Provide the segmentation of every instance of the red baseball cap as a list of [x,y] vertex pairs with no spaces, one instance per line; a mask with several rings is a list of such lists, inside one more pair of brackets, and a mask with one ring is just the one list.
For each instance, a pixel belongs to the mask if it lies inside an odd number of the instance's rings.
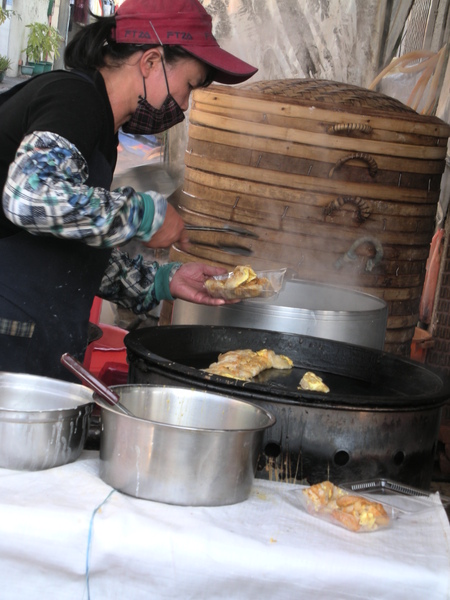
[[116,27],[112,31],[112,37],[117,43],[178,45],[182,47],[190,54],[214,68],[213,79],[218,82],[226,84],[236,84],[245,81],[256,73],[258,69],[220,48],[212,33],[212,18],[203,7],[198,0],[125,0],[115,13]]

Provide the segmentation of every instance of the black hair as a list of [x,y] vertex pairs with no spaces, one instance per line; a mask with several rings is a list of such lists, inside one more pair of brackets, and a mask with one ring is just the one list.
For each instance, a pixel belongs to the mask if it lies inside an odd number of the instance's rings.
[[[99,17],[90,13],[95,21],[82,27],[68,44],[64,53],[64,61],[66,69],[97,70],[104,67],[118,67],[134,54],[138,52],[142,52],[154,47],[160,47],[160,44],[139,45],[115,42],[111,36],[111,31],[115,26],[115,16]],[[195,58],[180,45],[164,45],[164,59],[167,64],[172,64],[182,58]],[[201,87],[207,87],[213,80],[214,69],[209,67],[207,76]]]

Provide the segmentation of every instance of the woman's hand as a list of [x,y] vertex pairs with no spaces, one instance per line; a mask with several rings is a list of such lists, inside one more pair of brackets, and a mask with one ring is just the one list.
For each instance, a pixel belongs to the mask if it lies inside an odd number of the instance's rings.
[[228,272],[226,268],[215,267],[199,263],[192,262],[182,265],[176,272],[170,284],[170,291],[173,297],[200,304],[215,305],[229,304],[239,302],[236,300],[226,300],[218,298],[213,298],[208,294],[204,285],[205,280],[214,276],[226,274]]
[[173,243],[178,242],[178,246],[183,250],[187,250],[189,243],[189,238],[187,232],[184,228],[184,224],[183,220],[172,205],[168,204],[165,218],[163,223],[159,230],[153,235],[149,241],[144,243],[146,247],[155,248],[169,248]]

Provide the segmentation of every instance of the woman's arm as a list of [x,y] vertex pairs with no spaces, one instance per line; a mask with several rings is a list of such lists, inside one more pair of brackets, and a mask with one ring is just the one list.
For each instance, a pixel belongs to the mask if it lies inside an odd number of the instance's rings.
[[156,262],[145,261],[141,254],[131,258],[127,253],[115,249],[112,253],[109,263],[102,280],[98,295],[104,299],[131,310],[136,314],[142,314],[149,311],[164,299],[173,300],[169,286],[176,271],[181,267],[181,263],[169,263],[165,265],[160,265]]
[[217,306],[236,302],[235,300],[229,301],[209,296],[204,286],[204,282],[207,278],[217,275],[221,275],[227,272],[225,268],[212,266],[194,262],[185,264],[179,263],[169,263],[161,266],[156,262],[146,262],[141,255],[131,258],[127,254],[115,249],[112,253],[109,264],[102,281],[98,295],[104,299],[113,302],[138,314],[148,312],[163,299],[170,300],[178,298],[197,303]]
[[155,192],[150,195],[136,192],[129,186],[111,192],[101,188],[95,188],[85,185],[88,175],[87,163],[76,147],[63,137],[49,132],[36,132],[25,137],[19,148],[14,161],[10,167],[3,193],[3,208],[8,220],[34,234],[48,234],[62,238],[80,240],[91,246],[110,247],[121,245],[133,238],[148,241],[163,224],[168,204],[163,196]]

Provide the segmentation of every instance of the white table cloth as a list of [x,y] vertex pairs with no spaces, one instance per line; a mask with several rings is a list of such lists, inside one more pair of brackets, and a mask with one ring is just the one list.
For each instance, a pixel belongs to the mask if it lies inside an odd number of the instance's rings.
[[249,500],[232,506],[200,508],[172,506],[130,497],[113,490],[98,477],[98,453],[84,451],[79,460],[72,464],[41,472],[23,472],[0,469],[0,600],[66,600],[79,599],[102,600],[178,599],[213,600],[217,599],[280,600],[302,599],[441,600],[450,598],[450,526],[445,512],[438,501],[436,509],[395,521],[392,529],[358,535],[308,515],[296,505],[294,491],[301,487],[256,479]]

